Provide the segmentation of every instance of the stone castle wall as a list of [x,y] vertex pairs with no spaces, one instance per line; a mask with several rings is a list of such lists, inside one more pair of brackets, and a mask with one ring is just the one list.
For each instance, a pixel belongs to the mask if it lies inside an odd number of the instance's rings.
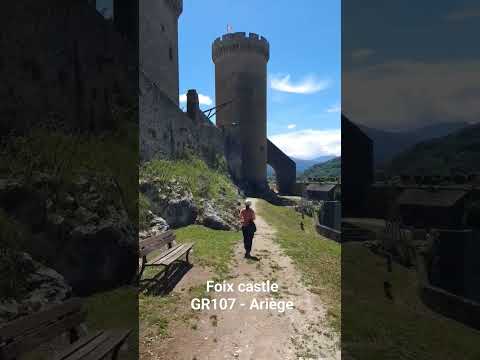
[[52,121],[63,124],[67,127],[87,131],[100,131],[104,129],[112,129],[116,126],[112,112],[112,104],[124,104],[136,99],[138,53],[114,30],[112,23],[106,21],[94,8],[84,1],[72,1],[50,0],[40,1],[17,0],[6,2],[0,16],[3,29],[0,39],[0,71],[2,78],[2,85],[0,89],[0,116],[2,120],[0,126],[1,133],[7,133],[13,129],[23,131],[34,125]]
[[140,159],[145,162],[155,157],[166,158],[173,158],[187,152],[192,152],[210,163],[214,163],[218,155],[224,155],[225,151],[224,137],[221,131],[200,112],[194,120],[178,107],[145,73],[140,72],[140,95],[139,99],[140,113]]
[[140,65],[147,74],[174,103],[178,105],[179,101],[179,78],[178,41],[178,19],[183,9],[183,2],[180,0],[143,0],[139,2],[139,9],[140,33],[139,38],[140,44]]

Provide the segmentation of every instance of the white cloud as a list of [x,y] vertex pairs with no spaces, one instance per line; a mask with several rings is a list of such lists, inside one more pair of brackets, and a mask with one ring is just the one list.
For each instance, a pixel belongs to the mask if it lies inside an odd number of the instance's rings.
[[341,107],[338,103],[337,105],[334,105],[326,109],[326,112],[329,113],[339,113],[341,111]]
[[296,124],[290,124],[286,127],[289,129],[293,129],[296,128]]
[[291,77],[288,73],[287,75],[272,75],[271,77],[270,84],[272,89],[283,92],[301,94],[310,94],[318,92],[329,88],[330,82],[326,80],[320,80],[313,76],[309,76],[305,77],[302,81],[295,83],[291,82]]
[[331,155],[340,156],[341,150],[341,129],[323,130],[317,130],[309,129],[298,131],[274,135],[269,138],[271,141],[289,156],[301,159],[312,159],[324,155]]
[[392,130],[419,127],[441,122],[477,122],[480,117],[480,109],[478,105],[478,99],[480,95],[480,62],[476,61],[443,62],[433,63],[402,61],[396,61],[387,63],[369,66],[350,72],[344,72],[342,76],[345,86],[342,92],[342,111],[353,121],[366,121],[365,125]]
[[[199,93],[198,95],[199,99],[199,104],[201,105],[205,105],[209,106],[213,104],[213,100],[210,97]],[[181,103],[186,103],[187,101],[187,95],[185,94],[181,94],[179,97],[180,104]]]

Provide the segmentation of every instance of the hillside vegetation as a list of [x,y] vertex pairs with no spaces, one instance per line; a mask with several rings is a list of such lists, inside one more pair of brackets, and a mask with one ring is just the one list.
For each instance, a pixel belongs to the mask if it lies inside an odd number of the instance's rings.
[[374,163],[376,167],[382,167],[386,165],[396,156],[409,149],[416,144],[432,139],[446,136],[465,128],[468,124],[459,122],[447,123],[439,123],[416,129],[410,129],[403,131],[389,131],[367,127],[359,124],[360,129],[374,142]]
[[[167,199],[177,197],[179,193],[186,192],[191,193],[194,202],[196,206],[201,207],[201,202],[206,199],[212,201],[219,207],[223,209],[237,209],[238,190],[229,177],[225,166],[223,162],[219,161],[217,167],[210,167],[202,160],[192,155],[185,155],[183,158],[169,160],[163,159],[155,159],[141,165],[140,170],[140,182],[152,182],[160,193]],[[143,229],[147,227],[147,213],[151,207],[149,200],[144,194],[139,193],[139,208],[140,228]]]
[[394,158],[388,167],[387,172],[394,174],[415,174],[449,175],[459,172],[463,173],[480,172],[480,124],[476,124],[460,131],[441,138],[439,138],[421,143],[406,151]]
[[137,200],[136,195],[137,177],[129,171],[138,163],[138,126],[124,121],[119,128],[113,133],[106,135],[72,134],[44,129],[40,127],[31,129],[28,133],[21,136],[13,137],[0,141],[0,177],[30,180],[34,175],[43,174],[53,177],[57,182],[59,187],[68,187],[79,174],[94,174],[100,177],[112,178],[119,188],[123,196],[123,202],[132,221],[136,224],[137,212]]
[[340,156],[330,160],[323,163],[317,164],[312,166],[306,170],[304,172],[300,177],[302,179],[314,178],[325,177],[337,177],[341,176],[341,160]]

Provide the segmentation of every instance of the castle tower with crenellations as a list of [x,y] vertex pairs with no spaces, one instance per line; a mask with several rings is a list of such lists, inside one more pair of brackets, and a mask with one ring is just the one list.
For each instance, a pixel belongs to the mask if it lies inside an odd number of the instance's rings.
[[267,145],[267,65],[269,58],[269,43],[265,38],[253,33],[238,32],[226,34],[214,41],[212,47],[212,58],[215,65],[215,88],[216,106],[231,102],[229,105],[219,110],[216,116],[216,125],[227,130],[234,127],[240,135],[240,141],[242,145],[242,178],[252,187],[258,190],[266,189]]
[[147,75],[177,106],[179,102],[179,71],[178,48],[178,20],[183,10],[183,0],[143,0],[139,2],[140,24],[140,65],[142,69]]

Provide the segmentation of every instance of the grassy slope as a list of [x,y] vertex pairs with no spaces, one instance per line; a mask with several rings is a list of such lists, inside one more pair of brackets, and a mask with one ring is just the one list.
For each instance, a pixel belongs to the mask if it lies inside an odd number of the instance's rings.
[[[195,202],[202,198],[209,199],[217,201],[218,206],[235,206],[238,197],[238,193],[236,187],[232,183],[225,168],[220,164],[215,168],[211,168],[203,161],[193,156],[186,155],[184,159],[170,160],[156,159],[143,164],[140,168],[140,179],[145,180],[154,180],[156,184],[162,191],[167,188],[171,181],[175,180],[180,185],[182,189],[188,189],[192,194]],[[145,222],[146,216],[146,212],[150,207],[148,199],[142,194],[139,194],[139,206],[140,228],[143,229],[148,225]]]
[[[355,354],[357,360],[366,359],[372,360],[389,359],[480,359],[480,349],[477,344],[480,339],[480,333],[466,327],[461,324],[438,315],[428,309],[419,299],[415,271],[394,264],[393,272],[387,276],[385,260],[375,255],[362,245],[353,243],[343,244],[342,254],[342,341],[344,348]],[[386,278],[391,280],[394,299],[393,303],[384,297],[383,282]]]
[[336,331],[340,330],[341,313],[340,294],[341,282],[340,269],[341,249],[338,243],[325,239],[316,233],[312,218],[306,217],[303,221],[305,225],[305,232],[301,232],[299,225],[302,216],[290,208],[272,205],[264,201],[258,201],[258,213],[273,227],[277,230],[276,239],[287,255],[291,257],[304,276],[304,280],[311,291],[318,294],[328,307],[329,318]]

